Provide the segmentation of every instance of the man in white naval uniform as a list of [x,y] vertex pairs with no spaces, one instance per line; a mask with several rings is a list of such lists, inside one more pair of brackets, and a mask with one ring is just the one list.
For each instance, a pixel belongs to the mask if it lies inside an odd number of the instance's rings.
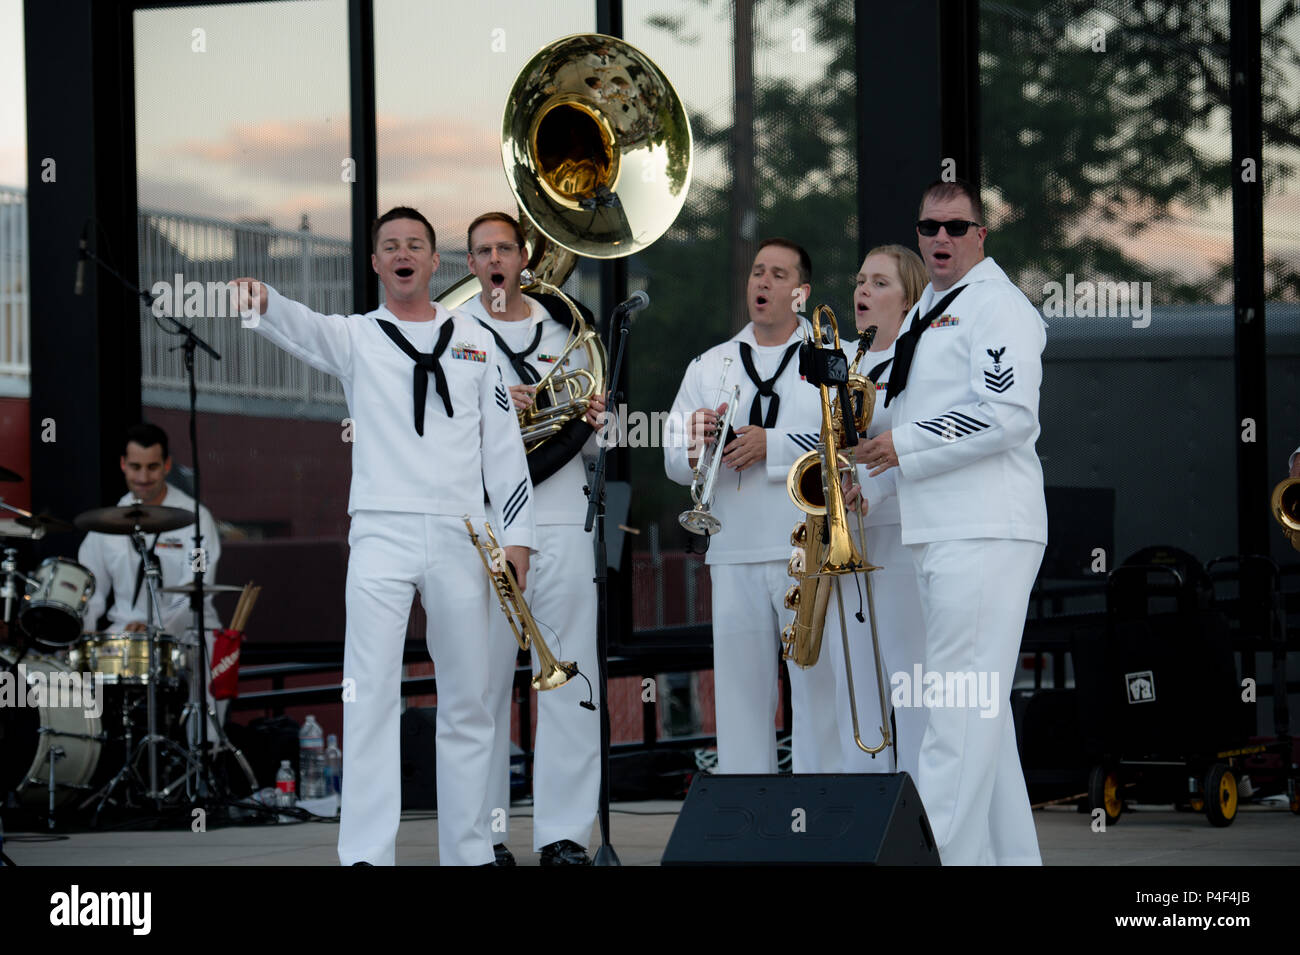
[[[94,575],[96,587],[85,612],[84,625],[88,631],[95,629],[106,610],[110,632],[144,632],[149,618],[149,596],[140,557],[129,535],[88,533],[79,548],[78,561]],[[156,424],[140,423],[127,430],[119,463],[129,491],[116,502],[120,507],[138,501],[151,506],[175,507],[193,514],[194,499],[165,481],[172,468],[168,437]],[[220,538],[208,507],[200,506],[200,555],[195,553],[193,522],[176,530],[145,536],[147,548],[158,561],[162,587],[192,583],[196,561],[202,557],[205,582],[214,583],[221,552]],[[166,634],[184,639],[193,622],[189,595],[160,593],[157,623]],[[222,627],[209,591],[205,596],[204,632],[210,666],[214,630]],[[216,727],[221,725],[229,701],[214,701],[211,695],[211,669],[205,675],[208,711],[215,713],[208,732],[209,739],[216,739]]]
[[363,316],[320,315],[252,279],[237,279],[245,323],[289,353],[341,380],[349,406],[353,475],[348,507],[351,517],[344,669],[344,761],[339,853],[342,864],[393,864],[400,813],[400,678],[407,622],[413,594],[419,591],[427,616],[426,643],[436,665],[438,697],[436,740],[439,860],[442,865],[487,865],[495,862],[491,839],[483,818],[494,725],[485,701],[489,678],[487,578],[461,518],[468,514],[482,537],[485,487],[492,500],[491,519],[506,556],[525,584],[534,533],[531,489],[518,426],[497,367],[493,337],[476,322],[429,302],[429,281],[438,264],[433,228],[416,210],[398,206],[375,221],[372,264],[386,291],[386,305]]
[[[914,556],[926,626],[925,679],[942,678],[955,692],[929,704],[929,722],[921,746],[917,784],[945,864],[1041,864],[1008,701],[1030,593],[1045,548],[1047,528],[1042,472],[1035,450],[1045,325],[1037,311],[984,250],[983,211],[975,188],[960,181],[933,183],[923,195],[917,232],[930,281],[898,342],[885,402],[892,410],[892,429],[869,441],[859,458],[873,468],[862,487],[872,509],[896,488],[902,519],[902,539]],[[981,679],[992,691],[996,710],[982,706],[971,691]]]
[[[584,530],[587,505],[583,447],[591,448],[604,406],[604,394],[595,397],[585,417],[572,421],[527,457],[535,492],[536,550],[532,561],[528,605],[546,643],[558,659],[575,662],[583,674],[597,673],[595,568],[592,534]],[[481,284],[482,293],[460,308],[492,332],[503,377],[516,410],[534,403],[537,382],[553,369],[570,335],[572,316],[560,298],[549,294],[523,295],[519,276],[527,264],[524,236],[515,218],[495,211],[476,217],[467,230],[468,266]],[[598,711],[582,704],[590,700],[590,683],[575,677],[568,684],[539,693],[533,780],[533,843],[543,866],[591,864],[586,852],[596,816],[600,778],[600,728]],[[515,860],[505,845],[509,832],[510,701],[519,648],[505,614],[494,608],[490,616],[493,659],[489,705],[497,725],[486,809],[499,864],[512,865]],[[554,373],[588,366],[584,351],[577,347]],[[578,304],[588,326],[595,327],[594,315]]]
[[[680,484],[689,485],[702,447],[716,439],[725,441],[712,510],[722,529],[710,539],[706,559],[711,577],[716,729],[719,773],[775,773],[778,767],[773,718],[777,707],[780,633],[794,617],[784,606],[784,596],[795,581],[788,574],[791,529],[804,517],[787,495],[786,479],[796,457],[815,446],[822,421],[819,392],[800,379],[797,351],[810,326],[797,314],[810,293],[811,264],[803,248],[786,239],[766,239],[759,247],[748,279],[746,298],[750,323],[732,338],[697,357],[688,366],[664,429],[666,476]],[[790,664],[793,771],[801,773],[838,771],[840,759],[834,708],[834,674],[829,666],[818,665],[804,670]],[[733,385],[740,386],[733,436],[714,435]]]

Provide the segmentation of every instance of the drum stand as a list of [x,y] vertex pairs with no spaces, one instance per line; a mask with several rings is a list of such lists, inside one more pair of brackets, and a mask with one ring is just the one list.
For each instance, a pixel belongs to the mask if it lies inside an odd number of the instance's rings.
[[[206,659],[205,646],[200,647],[197,641],[205,641],[206,637],[202,632],[196,634],[192,627],[186,634],[195,640],[192,653],[187,653],[185,669],[189,691],[189,700],[183,707],[181,721],[185,724],[188,749],[187,766],[182,776],[170,783],[160,794],[166,799],[181,783],[185,783],[187,796],[194,801],[200,779],[206,777],[209,792],[217,787],[212,775],[212,761],[224,750],[233,755],[250,784],[251,792],[255,794],[258,788],[256,777],[241,750],[230,742],[216,715],[215,707],[207,705],[207,688],[203,664]],[[199,756],[206,741],[200,721],[210,717],[216,736],[209,762],[205,763]]]
[[[129,705],[124,702],[122,715],[124,744],[124,760],[121,769],[103,786],[92,794],[79,805],[79,810],[84,810],[99,796],[99,801],[92,818],[92,825],[97,823],[99,815],[117,787],[124,782],[131,782],[128,778],[133,772],[133,764],[136,751],[133,745],[133,736]],[[129,804],[129,789],[127,795]],[[107,737],[106,731],[103,736]]]
[[124,700],[123,713],[126,752],[124,765],[102,790],[94,794],[81,805],[87,806],[96,796],[100,797],[94,816],[95,821],[118,785],[128,781],[142,749],[147,753],[148,776],[145,797],[154,801],[156,811],[161,809],[165,794],[159,791],[158,778],[158,744],[177,749],[187,760],[190,754],[165,737],[159,735],[157,725],[157,687],[163,671],[158,660],[159,604],[157,588],[160,580],[160,570],[155,560],[146,547],[144,534],[138,525],[129,533],[133,544],[141,558],[148,595],[146,630],[149,648],[149,665],[146,686],[146,734],[133,749],[131,743],[130,707]]

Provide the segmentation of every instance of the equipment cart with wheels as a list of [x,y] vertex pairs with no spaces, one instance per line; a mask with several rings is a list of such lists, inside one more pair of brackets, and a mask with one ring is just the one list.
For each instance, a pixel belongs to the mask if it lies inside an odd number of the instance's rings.
[[1102,640],[1076,648],[1076,678],[1080,696],[1079,711],[1091,764],[1087,802],[1090,811],[1103,810],[1108,825],[1119,821],[1126,799],[1169,803],[1204,813],[1212,826],[1230,826],[1238,810],[1238,768],[1243,758],[1265,748],[1248,744],[1254,721],[1253,704],[1245,703],[1237,677],[1228,620],[1215,604],[1212,582],[1205,568],[1191,555],[1176,548],[1160,546],[1140,550],[1112,572],[1107,580],[1107,625]]

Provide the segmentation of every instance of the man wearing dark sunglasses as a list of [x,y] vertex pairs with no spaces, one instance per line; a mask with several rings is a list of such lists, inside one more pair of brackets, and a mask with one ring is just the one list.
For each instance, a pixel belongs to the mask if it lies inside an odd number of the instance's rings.
[[1007,700],[1015,669],[1030,592],[1044,552],[1047,530],[1042,471],[1035,450],[1045,325],[1035,308],[984,250],[984,212],[975,187],[960,181],[932,183],[923,194],[917,227],[918,245],[931,282],[904,322],[885,400],[892,407],[894,427],[866,444],[858,454],[872,469],[862,488],[869,508],[898,493],[903,540],[916,566],[926,631],[925,680],[986,680],[1000,706],[982,709],[960,694],[929,706],[929,722],[921,744],[917,784],[945,864],[1042,864]]

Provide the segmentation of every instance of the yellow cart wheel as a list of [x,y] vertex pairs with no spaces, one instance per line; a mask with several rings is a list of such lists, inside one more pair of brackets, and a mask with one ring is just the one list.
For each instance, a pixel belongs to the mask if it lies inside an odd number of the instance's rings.
[[1226,827],[1232,823],[1237,813],[1238,805],[1238,794],[1236,778],[1230,767],[1224,763],[1216,763],[1211,766],[1206,775],[1204,790],[1205,810],[1208,821],[1215,827]]
[[1104,811],[1107,824],[1113,824],[1118,821],[1123,810],[1123,802],[1118,771],[1112,767],[1097,765],[1092,768],[1089,784],[1089,807],[1092,812],[1099,808]]

